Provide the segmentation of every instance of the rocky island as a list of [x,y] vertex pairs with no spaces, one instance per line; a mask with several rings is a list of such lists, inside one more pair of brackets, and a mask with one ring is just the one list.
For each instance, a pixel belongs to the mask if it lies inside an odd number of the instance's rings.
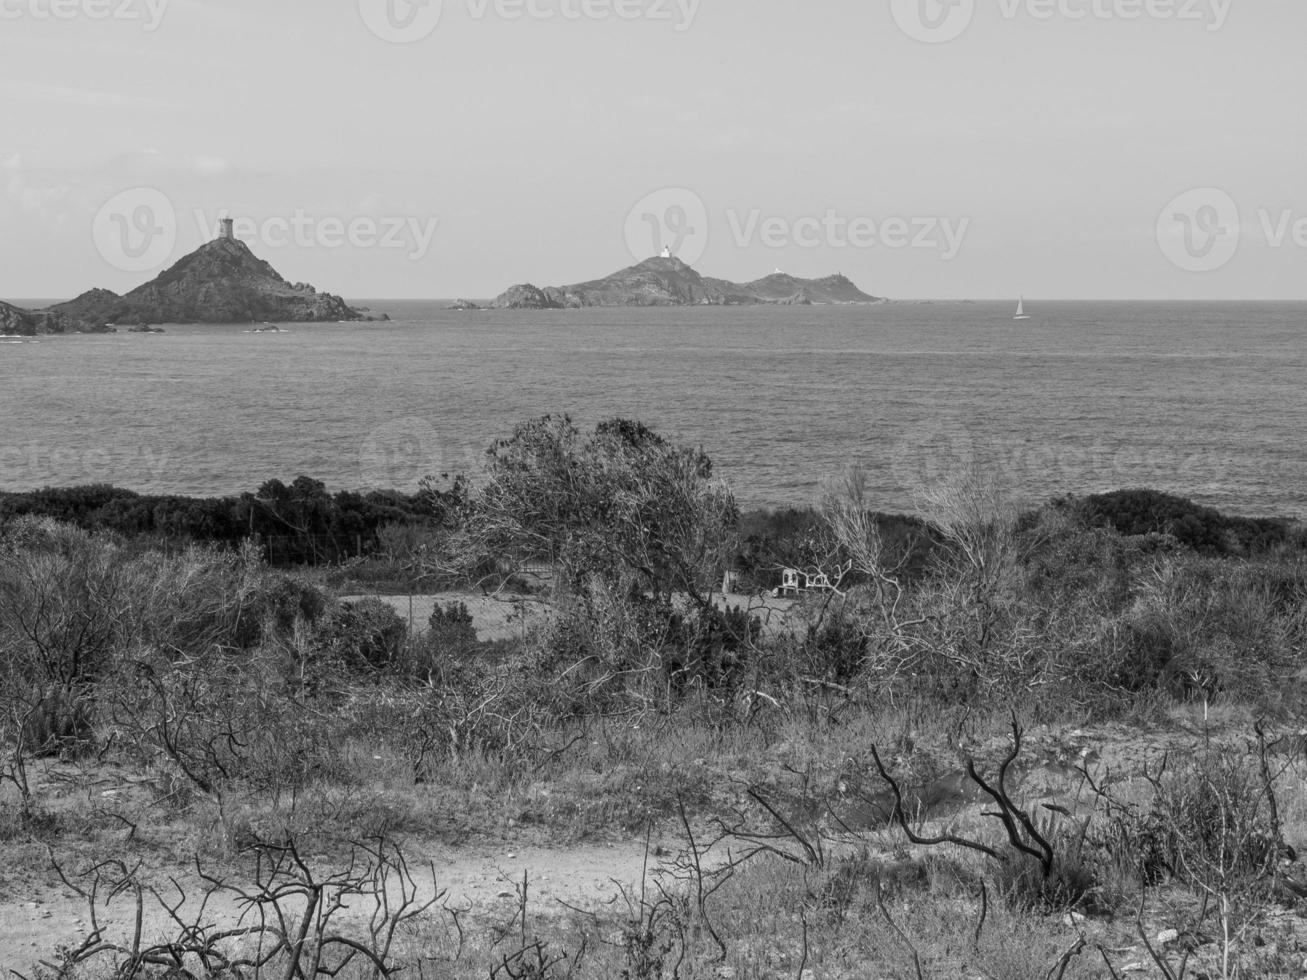
[[495,309],[561,309],[586,307],[728,305],[819,305],[879,303],[885,300],[865,293],[843,275],[807,280],[779,272],[749,283],[741,284],[702,276],[690,266],[675,257],[666,254],[645,261],[598,280],[567,286],[542,288],[531,284],[514,285],[491,304]]
[[72,300],[35,312],[0,304],[0,332],[20,334],[80,332],[101,332],[118,328],[168,323],[330,322],[384,320],[389,317],[350,307],[340,296],[318,292],[311,284],[287,282],[269,263],[256,257],[245,243],[233,237],[229,222],[218,239],[201,246],[151,281],[121,296],[104,289],[93,289]]

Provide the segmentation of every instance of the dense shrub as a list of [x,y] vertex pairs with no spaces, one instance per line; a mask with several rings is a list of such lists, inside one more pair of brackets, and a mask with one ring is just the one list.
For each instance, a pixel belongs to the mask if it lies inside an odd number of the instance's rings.
[[22,726],[23,742],[38,751],[55,751],[90,738],[107,680],[143,658],[180,664],[197,661],[216,653],[245,652],[289,643],[298,632],[311,631],[329,606],[326,597],[313,587],[268,570],[251,548],[237,552],[196,546],[171,555],[125,547],[118,537],[25,517],[8,525],[0,536],[0,714]]
[[[706,606],[710,580],[729,558],[734,507],[700,452],[674,447],[645,428],[615,420],[586,435],[561,418],[528,423],[496,447],[492,500],[465,500],[459,517],[483,534],[458,538],[478,557],[523,555],[533,541],[564,557],[548,619],[521,643],[488,650],[461,603],[436,607],[424,635],[409,639],[403,618],[378,598],[338,604],[312,585],[269,569],[254,546],[153,552],[113,535],[27,518],[9,522],[0,536],[0,669],[37,742],[52,745],[86,736],[100,680],[127,661],[160,657],[177,665],[213,654],[254,656],[297,697],[346,692],[360,671],[377,681],[439,690],[459,704],[484,688],[488,664],[527,675],[507,688],[552,719],[661,706],[698,690],[725,701],[745,683],[868,689],[944,702],[1029,703],[1044,712],[1114,710],[1149,692],[1280,706],[1301,691],[1300,652],[1307,637],[1307,562],[1291,550],[1293,536],[1276,522],[1243,522],[1163,495],[1140,491],[1062,502],[1020,516],[981,482],[936,492],[930,521],[881,519],[858,501],[861,520],[823,527],[811,510],[745,515],[739,529],[760,574],[767,561],[818,554],[856,557],[843,594],[812,597],[812,618],[794,634],[767,634],[745,613]],[[301,480],[260,490],[282,518],[324,527],[366,499],[327,494],[319,483]],[[102,515],[140,502],[107,487],[42,496],[54,510]],[[393,523],[382,535],[389,550],[418,552],[433,539]]]
[[10,676],[26,684],[70,690],[101,676],[118,645],[133,633],[130,570],[120,562],[114,546],[75,529],[47,521],[24,521],[11,526],[0,541],[0,652]]
[[741,609],[698,608],[687,614],[669,613],[667,630],[668,642],[662,661],[664,677],[674,690],[682,691],[699,684],[709,690],[731,690],[740,682],[761,632],[761,622]]
[[1193,550],[1209,555],[1259,555],[1294,539],[1292,528],[1288,521],[1232,517],[1182,498],[1152,490],[1120,490],[1112,493],[1088,496],[1078,505],[1086,522],[1110,526],[1123,535],[1167,534]]
[[676,596],[699,594],[718,585],[738,511],[728,487],[713,478],[712,462],[702,449],[672,444],[638,423],[617,418],[600,424],[590,433],[581,432],[567,416],[547,416],[519,424],[511,437],[496,441],[488,455],[486,481],[469,510],[464,557],[476,560],[486,552],[511,565],[523,556],[550,561],[555,567],[555,589],[583,594],[591,585],[635,591],[671,602]]
[[[255,639],[273,640],[290,636],[299,623],[316,628],[325,622],[332,610],[332,603],[326,594],[316,587],[296,577],[264,570],[258,573],[254,582],[247,584],[247,592],[242,596],[245,606],[238,638],[240,647],[250,647]],[[257,627],[258,633],[250,632]]]
[[469,674],[482,668],[476,658],[488,656],[484,647],[478,639],[472,615],[463,601],[435,605],[429,618],[426,632],[411,641],[406,655],[405,672],[409,677],[437,685],[457,684],[465,681]]
[[179,542],[215,543],[230,548],[251,537],[265,542],[273,562],[285,565],[319,561],[325,555],[334,558],[376,550],[381,529],[394,523],[439,526],[449,523],[466,501],[467,485],[459,479],[443,489],[431,484],[415,495],[391,491],[329,493],[321,482],[300,475],[288,485],[276,479],[265,482],[256,493],[213,498],[148,495],[106,485],[45,489],[23,493],[0,493],[0,525],[19,517],[44,517],[91,531],[110,531],[124,537]]
[[844,684],[854,679],[867,667],[871,641],[868,625],[849,605],[840,604],[828,615],[820,617],[818,621],[807,624],[802,639],[796,638],[799,671],[803,675]]
[[351,670],[378,670],[392,668],[400,661],[408,631],[407,625],[391,605],[376,597],[366,597],[357,601],[340,603],[330,620],[323,626],[322,637],[330,654]]

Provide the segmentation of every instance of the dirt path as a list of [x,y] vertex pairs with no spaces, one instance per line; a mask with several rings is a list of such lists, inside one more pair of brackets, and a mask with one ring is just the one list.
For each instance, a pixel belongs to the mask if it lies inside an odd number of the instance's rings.
[[[443,902],[450,908],[467,909],[472,916],[511,919],[518,900],[516,888],[527,874],[531,909],[537,914],[564,911],[560,901],[576,907],[595,907],[619,896],[619,885],[638,889],[647,862],[643,840],[558,850],[538,846],[516,847],[510,844],[454,850],[439,846],[406,845],[406,853],[420,897],[431,897],[438,888],[448,890]],[[41,959],[50,960],[59,946],[75,944],[87,935],[91,925],[85,901],[53,878],[47,882],[32,882],[41,897],[29,899],[10,886],[0,903],[0,976],[14,969],[29,975]],[[100,910],[100,923],[108,940],[123,941],[130,935],[134,918],[134,901],[125,897]],[[219,892],[208,901],[206,922],[236,927],[241,911],[233,896]],[[146,942],[163,938],[172,923],[164,909],[147,899],[142,933]],[[192,899],[180,909],[183,919],[196,908],[204,890],[192,869],[178,879]],[[371,902],[356,905],[344,913],[344,920],[365,921],[372,913]],[[648,858],[648,873],[651,877],[669,858]],[[166,881],[167,874],[156,874],[156,881]]]
[[[452,847],[433,842],[409,841],[403,846],[421,899],[445,889],[444,903],[451,908],[467,910],[469,919],[506,923],[513,918],[524,873],[528,877],[531,915],[541,916],[565,912],[565,905],[592,909],[619,897],[620,885],[637,892],[642,879],[669,867],[684,841],[671,827],[666,837],[652,839],[647,860],[644,841],[635,838],[556,849],[539,840],[489,841]],[[1201,742],[1197,733],[1176,727],[1146,732],[1123,725],[1108,725],[1087,729],[1034,729],[1028,732],[1024,758],[1030,761],[1017,778],[1025,799],[1062,798],[1078,784],[1075,766],[1082,763],[1102,776],[1110,771],[1118,781],[1135,779],[1146,764],[1154,767],[1169,753],[1179,758]],[[77,944],[91,926],[86,904],[46,869],[26,871],[0,868],[0,979],[13,969],[31,976],[38,961],[51,959],[60,945]],[[955,792],[956,773],[944,773],[940,798],[929,801],[942,819],[961,819],[980,808],[972,794]],[[860,812],[861,797],[849,804],[833,803],[841,829],[871,830],[884,824],[884,813]],[[107,937],[118,941],[129,934],[135,911],[132,901],[123,899],[100,913]],[[205,922],[230,928],[239,925],[241,909],[232,895],[222,893],[209,900]],[[145,911],[143,935],[147,942],[177,931],[162,908],[150,903]],[[1006,752],[1007,736],[997,734],[972,747],[979,758],[993,760]],[[199,902],[204,890],[192,869],[181,869],[178,876],[192,903]],[[341,917],[358,921],[372,915],[371,901],[361,902]],[[341,866],[324,858],[309,860],[318,875]],[[230,881],[249,883],[248,868],[231,872]],[[169,869],[153,869],[154,883],[166,884]],[[27,869],[40,869],[40,858],[30,854]],[[1213,737],[1219,742],[1236,736],[1223,732]],[[1307,842],[1294,839],[1289,842],[1307,851]],[[182,908],[183,919],[193,911],[193,904]]]

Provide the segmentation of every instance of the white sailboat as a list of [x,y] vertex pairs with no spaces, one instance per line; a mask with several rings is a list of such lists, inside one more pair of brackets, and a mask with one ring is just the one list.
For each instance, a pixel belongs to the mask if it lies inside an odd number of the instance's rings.
[[1019,301],[1014,320],[1027,320],[1032,318],[1024,312],[1024,297],[1022,296]]

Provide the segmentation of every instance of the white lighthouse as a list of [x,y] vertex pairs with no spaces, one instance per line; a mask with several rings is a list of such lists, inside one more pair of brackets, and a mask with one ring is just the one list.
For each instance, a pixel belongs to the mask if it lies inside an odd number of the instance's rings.
[[662,251],[661,257],[665,259],[669,259],[673,257],[672,252],[669,246],[665,246]]

